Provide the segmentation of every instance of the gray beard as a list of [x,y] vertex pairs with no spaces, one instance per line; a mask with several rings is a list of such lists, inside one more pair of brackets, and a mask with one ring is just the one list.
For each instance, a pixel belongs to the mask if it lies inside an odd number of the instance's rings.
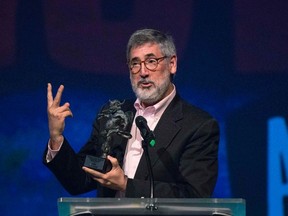
[[[169,75],[167,78],[166,76],[164,82],[162,82],[157,86],[156,87],[154,82],[152,83],[153,85],[149,88],[142,89],[138,87],[138,83],[137,84],[133,84],[131,80],[132,88],[137,98],[142,102],[148,104],[154,104],[163,99],[164,95],[167,91],[169,87],[170,83],[170,80]],[[138,82],[140,82],[146,80],[144,79],[143,79]]]

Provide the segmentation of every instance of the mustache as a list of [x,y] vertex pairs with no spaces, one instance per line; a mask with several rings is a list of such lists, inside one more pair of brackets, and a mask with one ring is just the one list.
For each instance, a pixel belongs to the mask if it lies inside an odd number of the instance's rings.
[[137,85],[140,85],[144,83],[146,84],[149,83],[154,84],[154,82],[146,78],[142,78],[138,81]]

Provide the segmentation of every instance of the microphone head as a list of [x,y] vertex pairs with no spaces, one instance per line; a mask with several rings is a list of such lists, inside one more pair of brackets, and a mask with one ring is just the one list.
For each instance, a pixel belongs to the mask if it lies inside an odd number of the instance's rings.
[[146,143],[150,145],[152,148],[155,144],[155,136],[153,132],[153,131],[150,130],[147,124],[147,120],[142,116],[137,116],[135,120],[136,125],[139,129],[142,137]]
[[141,135],[143,138],[146,137],[147,133],[148,133],[147,124],[147,120],[142,116],[137,116],[135,120],[136,124],[137,127],[139,128]]
[[135,120],[137,128],[138,127],[139,129],[139,127],[142,128],[146,123],[147,125],[147,120],[142,116],[137,116]]

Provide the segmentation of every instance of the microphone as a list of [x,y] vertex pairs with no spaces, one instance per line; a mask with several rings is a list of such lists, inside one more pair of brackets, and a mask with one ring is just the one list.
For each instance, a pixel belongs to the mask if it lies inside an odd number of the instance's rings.
[[155,140],[155,136],[153,132],[154,131],[151,131],[147,124],[147,120],[142,116],[138,116],[135,121],[136,123],[136,125],[139,129],[142,137],[145,143],[145,144],[149,144],[152,148],[156,144]]
[[[149,174],[150,184],[150,198],[154,199],[154,180],[151,162],[150,157],[148,151],[148,143],[152,148],[155,144],[155,136],[153,132],[150,129],[147,124],[147,120],[142,116],[139,116],[135,118],[136,125],[139,129],[142,137],[143,139],[142,143],[142,147],[144,151],[146,159]],[[156,208],[154,204],[152,203],[146,207],[151,210],[155,210]]]

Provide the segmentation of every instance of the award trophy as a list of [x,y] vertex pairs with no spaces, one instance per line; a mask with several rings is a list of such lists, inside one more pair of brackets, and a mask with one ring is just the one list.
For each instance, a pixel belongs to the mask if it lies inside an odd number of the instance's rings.
[[86,155],[84,166],[95,170],[100,172],[105,173],[110,171],[112,167],[111,162],[106,158],[110,152],[111,146],[112,136],[117,135],[129,139],[132,137],[130,133],[126,131],[127,127],[129,123],[133,118],[133,112],[124,112],[121,110],[121,106],[125,101],[121,102],[117,100],[112,100],[107,108],[102,110],[99,114],[97,118],[99,120],[103,118],[107,119],[106,125],[104,130],[100,132],[100,136],[105,140],[101,147],[102,153],[101,157],[97,157],[90,155]]

